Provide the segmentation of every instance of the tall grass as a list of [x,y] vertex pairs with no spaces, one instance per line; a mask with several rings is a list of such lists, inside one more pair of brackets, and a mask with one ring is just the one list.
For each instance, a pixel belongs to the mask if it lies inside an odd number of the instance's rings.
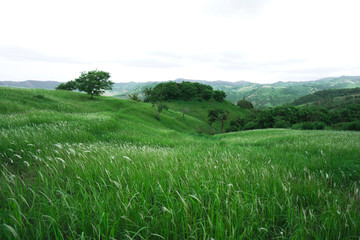
[[[30,110],[3,111],[0,121],[0,157],[1,161],[0,194],[0,239],[356,239],[360,237],[360,134],[351,132],[313,131],[300,131],[275,129],[207,136],[189,133],[202,123],[194,118],[182,119],[181,113],[164,112],[159,122],[155,119],[150,105],[108,98],[99,98],[95,101],[86,100],[87,96],[81,94],[50,91],[31,92],[20,90],[23,96],[40,94],[54,101],[44,110],[34,107]],[[51,107],[63,104],[65,111]],[[77,98],[83,99],[84,105],[76,104]]]

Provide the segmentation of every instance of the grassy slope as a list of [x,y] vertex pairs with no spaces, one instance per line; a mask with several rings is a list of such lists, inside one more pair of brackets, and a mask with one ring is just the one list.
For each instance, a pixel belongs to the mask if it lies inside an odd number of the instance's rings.
[[255,239],[287,238],[298,239],[346,239],[360,237],[360,213],[360,134],[352,132],[310,131],[299,131],[274,129],[209,136],[190,134],[195,126],[202,122],[187,116],[184,120],[180,114],[170,111],[160,115],[161,121],[156,121],[150,105],[103,97],[91,102],[85,94],[53,91],[0,88],[0,157],[1,161],[0,194],[0,239],[73,239],[77,238],[118,239]]
[[[231,113],[228,120],[225,123],[225,130],[229,125],[230,121],[238,117],[244,117],[249,114],[249,110],[243,109],[227,101],[222,102],[210,101],[209,102],[205,101],[200,102],[196,101],[174,101],[170,102],[165,103],[169,106],[169,108],[175,111],[182,112],[183,108],[188,108],[189,112],[184,117],[191,116],[201,120],[204,122],[208,122],[208,114],[209,110],[220,108],[228,111]],[[221,130],[221,126],[220,122],[214,122],[213,126],[218,134]]]
[[299,105],[312,104],[325,107],[331,109],[338,108],[342,108],[352,104],[360,104],[360,88],[352,88],[348,89],[331,89],[327,90],[319,91],[315,93],[307,95],[297,99],[292,103],[295,105]]

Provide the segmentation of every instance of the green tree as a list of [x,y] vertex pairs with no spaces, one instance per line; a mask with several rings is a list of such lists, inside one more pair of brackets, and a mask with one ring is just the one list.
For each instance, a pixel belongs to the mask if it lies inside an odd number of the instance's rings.
[[64,90],[71,91],[76,90],[76,82],[72,80],[71,81],[67,81],[69,82],[59,84],[56,88],[56,90]]
[[152,88],[150,87],[151,88],[146,88],[143,90],[144,94],[144,102],[151,102]]
[[214,99],[219,102],[221,102],[225,99],[226,95],[224,91],[219,90],[215,90],[214,93]]
[[135,94],[131,93],[133,94],[129,94],[128,96],[130,100],[141,102],[141,100],[139,96],[140,95]]
[[93,99],[93,96],[97,96],[100,95],[106,91],[104,90],[111,90],[114,83],[113,82],[109,80],[110,76],[111,75],[107,72],[95,70],[87,72],[82,72],[80,76],[81,77],[76,78],[75,80],[77,89],[80,91],[83,91],[89,94],[91,99]]
[[242,130],[245,124],[245,119],[239,116],[234,119],[235,120],[230,121],[230,126],[225,130],[228,132],[233,132],[237,131]]
[[188,101],[194,98],[194,95],[195,97],[197,93],[197,89],[196,87],[193,83],[184,81],[183,82],[179,84],[179,88],[181,92],[181,98],[186,101]]
[[237,107],[238,106],[245,109],[250,109],[254,108],[252,103],[248,101],[245,100],[245,98],[241,100],[240,99],[237,103]]
[[158,120],[160,120],[160,116],[159,118],[160,113],[164,110],[168,110],[168,106],[165,104],[161,102],[154,102],[152,106],[154,107],[155,111],[155,118]]
[[226,120],[228,120],[230,114],[229,111],[222,109],[213,109],[215,110],[210,110],[208,114],[209,122],[211,126],[214,121],[220,121],[221,123],[221,133],[225,132],[224,131],[224,124]]
[[213,91],[210,89],[204,89],[203,93],[202,94],[202,98],[207,101],[211,99],[214,95],[214,91]]

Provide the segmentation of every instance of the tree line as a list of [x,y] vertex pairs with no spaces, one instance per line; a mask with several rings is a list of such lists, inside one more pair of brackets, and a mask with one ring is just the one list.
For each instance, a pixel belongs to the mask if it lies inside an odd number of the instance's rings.
[[325,129],[346,130],[351,130],[360,131],[360,104],[354,104],[331,110],[324,107],[312,105],[299,107],[292,105],[287,105],[279,106],[263,110],[252,110],[246,118],[239,117],[230,122],[230,127],[226,131],[228,132],[254,129],[275,128],[289,128],[307,130],[321,130]]

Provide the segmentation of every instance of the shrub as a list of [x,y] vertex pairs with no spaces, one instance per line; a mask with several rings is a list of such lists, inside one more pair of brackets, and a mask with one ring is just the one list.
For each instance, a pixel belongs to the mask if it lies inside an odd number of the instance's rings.
[[291,127],[291,126],[290,122],[283,119],[279,117],[275,117],[275,122],[273,127],[276,128],[287,128]]
[[252,103],[248,101],[247,101],[244,99],[240,100],[239,100],[236,105],[242,108],[246,109],[250,109],[254,108]]
[[305,130],[321,130],[325,129],[326,125],[324,122],[316,121],[318,122],[304,122],[292,125],[292,129]]

